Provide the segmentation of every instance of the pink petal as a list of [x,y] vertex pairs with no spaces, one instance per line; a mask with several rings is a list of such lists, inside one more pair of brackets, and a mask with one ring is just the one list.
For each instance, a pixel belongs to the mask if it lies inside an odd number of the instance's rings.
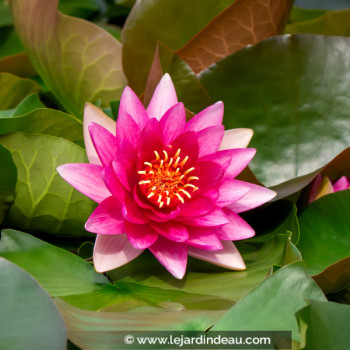
[[133,223],[138,224],[143,224],[147,222],[148,220],[145,216],[142,208],[139,207],[133,200],[133,199],[130,194],[127,194],[122,205],[121,210],[123,217],[127,220]]
[[224,126],[222,125],[218,125],[216,126],[209,127],[207,128],[202,130],[197,133],[199,149],[199,157],[203,157],[204,156],[215,152],[218,150],[222,140],[224,133]]
[[212,210],[214,206],[212,200],[208,198],[204,197],[198,197],[190,200],[186,200],[184,204],[182,205],[181,206],[181,210],[180,215],[183,217],[189,217],[203,215],[207,213]]
[[174,209],[169,211],[164,210],[163,208],[161,209],[154,208],[149,212],[147,213],[147,217],[151,220],[157,222],[167,222],[174,219],[179,216],[180,210],[179,206]]
[[129,114],[131,117],[139,127],[141,130],[145,126],[149,119],[148,115],[145,109],[137,96],[131,88],[127,86],[124,90],[121,97],[118,115],[117,124],[121,124],[116,126],[120,131],[124,129],[123,133],[126,134],[127,130],[124,124],[126,115]]
[[80,192],[98,203],[102,202],[103,200],[111,195],[104,182],[102,174],[102,166],[95,164],[90,164],[84,163],[80,164],[76,163],[69,164],[65,164],[58,167],[57,170],[62,177],[64,179],[72,186]]
[[163,266],[172,274],[178,279],[182,279],[184,275],[186,270],[187,260],[187,248],[184,244],[173,242],[161,237],[158,238],[158,239],[149,249],[152,253]]
[[216,234],[216,228],[207,228],[201,227],[187,226],[189,233],[189,237],[185,244],[201,249],[208,250],[221,250],[223,247],[221,243]]
[[239,148],[235,149],[231,149],[231,155],[232,156],[230,164],[226,169],[224,177],[227,178],[234,178],[242,172],[248,165],[254,156],[256,152],[256,149],[250,148],[244,148],[240,149]]
[[189,157],[186,163],[186,166],[189,167],[193,165],[196,161],[198,157],[199,149],[198,141],[197,136],[195,132],[189,131],[191,132],[186,132],[180,135],[172,142],[172,146],[175,153],[179,148],[181,151],[180,155],[181,159],[183,159],[187,156]]
[[102,174],[103,172],[104,181],[108,189],[113,196],[121,203],[123,202],[126,191],[118,179],[115,173],[112,168],[108,167],[107,167],[105,168],[104,168]]
[[195,164],[195,170],[190,174],[196,176],[200,179],[190,182],[199,188],[195,193],[197,195],[205,192],[218,186],[224,174],[223,168],[219,165],[215,163],[203,161],[200,161]]
[[322,175],[320,174],[318,174],[313,181],[311,187],[310,186],[309,197],[309,203],[310,203],[316,200],[318,195],[319,189],[321,186],[322,179]]
[[188,254],[193,257],[222,267],[234,270],[242,270],[246,269],[244,262],[238,250],[231,241],[222,241],[223,249],[218,251],[209,251],[191,247],[188,248]]
[[147,112],[150,117],[160,120],[166,111],[174,105],[178,103],[176,92],[175,88],[169,74],[165,74],[162,78],[157,86],[147,109]]
[[187,131],[195,131],[197,132],[203,129],[213,126],[222,124],[224,111],[224,103],[220,101],[208,107],[199,113],[190,120],[187,124]]
[[350,183],[347,177],[343,176],[338,180],[337,180],[333,186],[334,192],[340,191],[343,190],[349,189],[350,185]]
[[112,163],[112,166],[115,173],[118,179],[125,189],[131,192],[137,182],[138,175],[135,162],[133,159],[122,155],[116,158]]
[[215,153],[209,154],[200,158],[199,161],[206,161],[218,164],[226,171],[226,170],[230,164],[232,159],[232,153],[236,150],[222,150],[224,151],[219,151]]
[[158,121],[153,118],[147,124],[141,133],[138,141],[138,145],[137,149],[139,158],[142,162],[146,161],[150,162],[150,161],[155,158],[154,150],[159,152],[163,145],[163,135]]
[[121,213],[120,206],[119,202],[113,197],[108,197],[95,209],[89,218],[85,225],[85,229],[90,232],[101,234],[109,234],[107,235],[125,233],[124,219]]
[[233,204],[228,205],[228,208],[237,213],[240,213],[257,207],[269,201],[276,196],[276,192],[273,191],[264,187],[249,183],[245,182],[245,185],[249,186],[251,189],[246,195],[236,202],[232,203]]
[[85,147],[88,159],[90,163],[95,164],[101,164],[100,160],[94,147],[93,143],[91,139],[89,130],[88,128],[89,124],[93,122],[98,124],[106,129],[115,136],[116,123],[98,108],[90,103],[86,103],[84,111],[84,115],[83,126]]
[[163,223],[157,222],[151,222],[151,225],[158,233],[172,241],[179,242],[183,242],[187,240],[189,236],[186,226],[180,223],[172,222],[167,222]]
[[133,196],[135,203],[141,207],[146,209],[150,209],[154,208],[154,205],[149,202],[141,192],[139,186],[135,186],[133,192]]
[[140,134],[140,128],[135,121],[129,114],[125,112],[126,113],[120,113],[117,121],[116,130],[116,134],[118,150],[120,152],[125,152],[125,150],[133,152],[136,148],[135,141],[139,138]]
[[103,166],[110,166],[111,163],[116,156],[117,147],[116,138],[107,130],[103,127],[98,124],[94,123],[90,123],[89,128],[90,135],[96,151]]
[[97,235],[94,248],[93,254],[93,258],[94,264],[96,271],[101,273],[107,271],[120,267],[131,261],[140,255],[144,250],[135,249],[130,243],[125,233],[120,235]]
[[246,148],[248,145],[253,135],[253,130],[249,129],[242,128],[238,128],[236,129],[226,130],[221,144],[219,149],[221,150],[237,148]]
[[196,217],[189,220],[185,220],[183,221],[187,224],[185,225],[210,227],[213,226],[220,226],[229,223],[229,221],[225,213],[220,209],[215,209],[205,215]]
[[170,145],[172,141],[184,131],[186,124],[186,114],[185,109],[183,103],[177,103],[167,111],[161,119],[159,125],[163,132],[164,144]]
[[154,244],[158,237],[158,234],[152,229],[150,225],[146,224],[141,225],[128,222],[125,222],[126,233],[131,244],[137,249],[145,249]]
[[243,220],[240,216],[229,209],[225,208],[224,211],[227,216],[229,223],[220,227],[216,232],[217,236],[221,240],[239,240],[251,238],[255,235],[255,232],[247,222]]
[[250,191],[250,186],[246,186],[244,182],[232,179],[227,179],[223,181],[218,189],[219,195],[215,203],[218,207],[224,207],[240,199]]

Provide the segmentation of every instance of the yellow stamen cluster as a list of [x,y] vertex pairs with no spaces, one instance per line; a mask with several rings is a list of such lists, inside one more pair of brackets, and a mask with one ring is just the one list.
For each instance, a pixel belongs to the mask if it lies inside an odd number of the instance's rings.
[[192,167],[185,169],[185,165],[188,160],[188,155],[181,159],[180,154],[181,150],[179,149],[171,158],[166,150],[162,150],[162,158],[157,151],[154,151],[155,157],[151,162],[144,162],[144,169],[139,171],[140,179],[139,183],[142,191],[150,201],[162,208],[164,206],[170,207],[177,204],[179,202],[184,203],[186,197],[191,199],[191,194],[199,188],[191,183],[192,181],[200,179],[196,176],[187,176],[196,169]]

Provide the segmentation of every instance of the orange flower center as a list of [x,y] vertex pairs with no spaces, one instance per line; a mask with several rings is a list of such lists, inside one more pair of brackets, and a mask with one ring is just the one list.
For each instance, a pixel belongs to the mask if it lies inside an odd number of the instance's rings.
[[192,182],[199,179],[198,177],[190,175],[195,169],[195,167],[185,168],[185,165],[188,160],[188,155],[181,159],[180,154],[181,150],[179,149],[171,158],[166,150],[162,150],[162,158],[157,151],[154,151],[155,157],[151,162],[144,162],[144,166],[142,170],[138,172],[140,179],[139,183],[142,193],[154,204],[162,208],[163,206],[172,207],[184,202],[186,198],[190,198],[194,191],[198,189]]

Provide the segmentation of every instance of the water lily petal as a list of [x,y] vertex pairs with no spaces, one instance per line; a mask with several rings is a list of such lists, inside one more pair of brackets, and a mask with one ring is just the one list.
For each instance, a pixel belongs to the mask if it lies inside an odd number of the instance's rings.
[[230,210],[226,208],[223,209],[227,216],[229,223],[220,227],[216,232],[217,236],[220,240],[239,240],[251,238],[255,235],[255,232],[248,223],[244,220],[237,214]]
[[137,175],[137,173],[135,161],[131,158],[127,156],[121,155],[122,156],[118,156],[112,163],[112,166],[115,173],[118,179],[125,189],[131,192],[137,182],[138,173]]
[[200,249],[209,250],[219,250],[224,249],[219,239],[216,234],[217,228],[207,228],[201,227],[187,226],[189,233],[189,237],[186,242],[186,244]]
[[198,180],[193,180],[193,184],[199,188],[194,194],[198,195],[212,189],[216,188],[220,183],[223,177],[224,173],[224,169],[218,164],[211,162],[204,161],[200,161],[195,164],[195,170],[192,174],[198,177]]
[[180,223],[174,222],[166,222],[162,223],[158,222],[150,222],[151,226],[160,234],[168,239],[172,241],[179,242],[183,242],[187,240],[189,236],[188,230],[187,230],[186,226]]
[[203,215],[207,213],[213,209],[214,205],[212,200],[208,198],[204,197],[198,197],[190,200],[186,200],[184,204],[182,205],[181,206],[181,210],[180,215],[183,217],[189,217]]
[[108,130],[98,124],[94,123],[90,123],[89,128],[90,135],[96,151],[103,166],[105,167],[110,165],[116,155],[117,147],[116,137],[111,134]]
[[186,115],[185,108],[183,103],[177,103],[167,111],[161,119],[159,125],[163,132],[164,142],[166,145],[170,145],[173,140],[182,133],[184,132],[186,124]]
[[238,128],[236,129],[226,130],[221,144],[219,148],[219,150],[231,149],[236,148],[246,148],[248,145],[253,135],[253,130],[251,129],[242,128]]
[[145,216],[142,208],[139,207],[134,201],[130,194],[126,194],[125,197],[121,207],[121,211],[124,218],[129,221],[136,224],[142,224],[147,223],[148,219]]
[[335,182],[333,186],[334,192],[335,192],[343,190],[349,189],[350,185],[350,183],[346,176],[342,176],[340,179]]
[[172,142],[172,146],[175,153],[179,148],[181,150],[180,155],[181,159],[183,159],[187,156],[189,157],[186,163],[187,167],[191,166],[196,162],[198,157],[199,151],[198,139],[196,133],[192,131],[189,131],[184,133],[180,135]]
[[195,131],[197,132],[203,129],[213,126],[222,124],[224,111],[224,106],[223,102],[219,101],[203,110],[192,118],[188,123],[186,127],[187,131]]
[[273,191],[264,187],[249,183],[244,183],[251,188],[247,194],[237,201],[229,205],[227,207],[237,213],[240,213],[257,207],[269,201],[276,196],[276,192]]
[[87,221],[85,225],[85,229],[90,232],[101,234],[109,234],[107,235],[116,234],[120,234],[125,232],[124,219],[121,212],[119,202],[115,198],[111,196],[104,200],[93,212]]
[[147,109],[147,112],[150,117],[160,120],[166,111],[174,105],[178,103],[176,92],[174,85],[169,74],[165,74],[162,78],[157,86]]
[[215,203],[218,207],[224,207],[240,199],[250,191],[250,186],[246,185],[245,186],[245,182],[232,179],[225,179],[221,184],[218,190],[219,195]]
[[222,241],[223,249],[218,251],[212,251],[204,250],[192,247],[188,247],[188,254],[193,257],[222,267],[234,270],[244,270],[246,267],[242,258],[239,252],[235,246],[231,241]]
[[149,202],[141,192],[139,188],[139,186],[135,186],[133,192],[133,197],[136,204],[143,208],[147,209],[151,209],[154,208],[154,205]]
[[202,130],[197,133],[199,149],[199,157],[203,157],[204,156],[215,152],[218,150],[223,138],[224,134],[224,126],[222,125],[215,125],[217,126],[212,126]]
[[89,129],[88,127],[90,123],[94,122],[98,124],[108,130],[113,135],[115,135],[116,123],[103,112],[98,108],[90,103],[86,103],[84,111],[83,127],[85,147],[88,159],[91,164],[101,164],[101,162],[94,147],[93,143],[91,139]]
[[127,236],[131,244],[137,249],[145,249],[149,247],[154,244],[158,237],[158,235],[154,229],[150,225],[146,224],[141,225],[125,221],[125,227]]
[[96,271],[101,273],[107,271],[120,267],[133,260],[141,254],[144,250],[135,249],[130,243],[126,235],[127,234],[115,235],[100,235],[98,234],[96,238],[93,254],[93,258],[94,264]]
[[119,108],[117,123],[117,128],[120,130],[124,130],[125,134],[128,131],[124,129],[125,125],[122,124],[125,122],[125,114],[129,114],[141,130],[145,126],[149,119],[149,117],[144,107],[137,96],[131,88],[127,86],[124,90],[121,97]]
[[108,189],[113,196],[121,203],[123,202],[126,191],[118,179],[115,173],[111,167],[107,167],[103,169],[103,175],[104,181]]
[[225,178],[234,178],[242,172],[248,165],[256,153],[256,149],[252,148],[237,148],[231,150],[231,160],[230,164],[227,168],[224,175]]
[[80,192],[98,203],[102,202],[103,200],[111,195],[110,191],[106,187],[102,174],[102,166],[95,164],[81,163],[83,164],[75,163],[68,163],[58,167],[57,170],[62,177],[67,182]]
[[142,162],[147,161],[149,162],[155,158],[154,150],[158,151],[162,148],[163,144],[163,134],[160,127],[159,122],[154,118],[150,120],[142,131],[139,137],[137,150],[139,158]]
[[207,214],[200,216],[192,218],[189,220],[184,220],[184,221],[187,225],[198,226],[210,227],[213,226],[220,226],[229,223],[229,221],[226,215],[223,210],[219,209],[215,209],[213,210]]
[[152,253],[157,259],[171,274],[178,279],[182,279],[185,273],[187,264],[187,248],[184,244],[171,241],[165,238],[159,237],[158,239],[149,249]]
[[132,152],[136,149],[135,140],[139,139],[140,132],[140,128],[135,121],[130,115],[130,114],[125,112],[120,114],[119,115],[116,127],[116,134],[118,150],[118,153],[127,153]]

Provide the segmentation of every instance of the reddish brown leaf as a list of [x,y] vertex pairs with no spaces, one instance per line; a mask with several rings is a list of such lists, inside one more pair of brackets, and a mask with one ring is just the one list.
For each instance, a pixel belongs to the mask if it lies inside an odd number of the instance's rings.
[[26,53],[22,52],[20,53],[11,55],[4,57],[0,60],[0,71],[10,73],[20,77],[33,77],[37,74]]
[[182,48],[177,51],[178,55],[191,66],[196,74],[212,64],[242,48],[250,44],[254,44],[264,39],[282,32],[287,21],[289,13],[293,4],[293,0],[237,0],[218,16],[214,19]]

